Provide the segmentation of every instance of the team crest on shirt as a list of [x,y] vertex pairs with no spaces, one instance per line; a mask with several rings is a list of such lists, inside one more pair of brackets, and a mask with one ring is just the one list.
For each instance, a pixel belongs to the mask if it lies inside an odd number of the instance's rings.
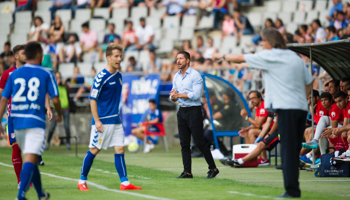
[[331,115],[333,118],[337,115],[336,114],[335,112],[332,112]]
[[229,105],[225,105],[224,108],[225,110],[229,109]]
[[325,113],[321,110],[319,113],[320,116],[323,116],[324,114]]
[[260,112],[261,115],[265,114],[265,109],[261,109]]
[[99,145],[103,144],[102,143],[102,139],[99,139]]
[[11,138],[14,139],[15,137],[15,133],[11,133]]

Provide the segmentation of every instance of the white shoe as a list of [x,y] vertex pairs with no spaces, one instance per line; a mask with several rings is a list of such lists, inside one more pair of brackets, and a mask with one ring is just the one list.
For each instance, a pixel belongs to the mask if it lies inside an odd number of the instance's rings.
[[155,144],[149,144],[147,143],[145,144],[144,153],[147,153],[151,152],[152,148],[153,150],[155,146],[153,145]]

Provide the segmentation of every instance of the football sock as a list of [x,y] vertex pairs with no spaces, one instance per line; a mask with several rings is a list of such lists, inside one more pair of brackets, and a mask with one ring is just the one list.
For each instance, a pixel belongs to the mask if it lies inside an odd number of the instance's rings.
[[20,181],[20,176],[22,168],[22,158],[21,151],[18,145],[19,144],[15,144],[13,145],[12,146],[12,160],[14,168],[17,178],[18,184]]
[[240,158],[237,160],[239,164],[243,164],[244,162],[242,158]]
[[87,180],[87,176],[91,167],[93,163],[93,161],[95,157],[95,155],[93,155],[89,150],[86,154],[86,156],[84,158],[82,167],[81,171],[81,175],[80,179],[83,180]]
[[38,166],[39,165],[35,165],[33,172],[33,175],[32,182],[35,188],[35,189],[37,192],[39,199],[44,196],[45,196],[45,194],[43,190],[42,189],[41,177]]
[[322,155],[326,153],[326,150],[328,146],[328,139],[326,138],[321,137],[319,140],[319,147],[321,154]]
[[306,154],[306,157],[310,159],[312,159],[312,156],[310,152]]
[[18,192],[18,199],[25,199],[25,194],[29,187],[32,182],[32,179],[35,166],[33,163],[27,162],[25,164],[24,162],[23,168],[21,172],[20,180],[21,180],[20,184],[20,188]]
[[318,141],[320,139],[321,135],[324,130],[325,127],[326,129],[329,125],[328,126],[329,118],[328,116],[324,116],[322,117],[321,117],[316,127],[315,135],[314,136],[314,140]]
[[125,165],[124,154],[115,154],[115,165],[117,172],[118,172],[121,183],[128,181],[126,167]]

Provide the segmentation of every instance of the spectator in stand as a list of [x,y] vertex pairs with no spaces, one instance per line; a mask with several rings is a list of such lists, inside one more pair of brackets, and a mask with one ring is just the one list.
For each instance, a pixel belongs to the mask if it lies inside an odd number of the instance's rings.
[[319,19],[315,19],[315,21],[314,19],[311,25],[313,32],[315,32],[314,44],[315,43],[324,42],[328,41],[326,39],[326,34],[324,29],[323,28]]
[[55,16],[54,23],[54,25],[53,23],[50,29],[49,34],[53,36],[55,40],[55,42],[63,42],[63,36],[65,31],[65,27],[62,23],[61,18],[59,16]]
[[72,89],[75,94],[74,98],[72,99],[76,102],[78,101],[81,96],[86,90],[85,86],[84,85],[85,81],[84,77],[80,74],[80,71],[78,67],[76,65],[74,68],[73,74],[75,75],[71,78],[66,80],[69,81],[71,86],[75,86]]
[[326,18],[329,22],[331,26],[332,25],[334,24],[333,20],[333,16],[336,10],[337,11],[342,11],[343,9],[343,5],[340,0],[332,0],[333,3],[333,7],[331,8],[328,16],[326,16]]
[[45,43],[47,39],[47,35],[49,32],[49,25],[45,23],[43,23],[43,21],[41,17],[38,16],[34,18],[34,24],[31,28],[29,34],[30,39],[28,40],[31,41],[43,42]]
[[336,13],[336,18],[334,22],[334,26],[338,31],[338,29],[342,29],[347,27],[347,21],[346,23],[345,13],[344,13],[341,11],[336,11],[337,15]]
[[184,12],[184,8],[183,7],[186,2],[186,0],[164,0],[163,3],[163,5],[167,7],[167,12],[162,16],[161,20],[162,20],[167,16],[176,16],[180,18],[182,17],[182,13]]
[[208,59],[210,60],[212,59],[212,55],[213,53],[217,53],[218,52],[217,48],[213,46],[213,39],[209,37],[208,37],[207,41],[208,43],[208,47],[206,47],[203,53],[203,55],[204,59]]
[[242,35],[246,35],[253,34],[254,32],[254,30],[248,19],[248,18],[241,14],[238,10],[234,10],[233,15],[234,20],[235,24],[235,26],[237,29],[239,34],[237,35],[239,39]]
[[314,42],[314,38],[310,35],[308,35],[305,40],[305,43],[313,43]]
[[129,0],[130,3],[132,7],[145,7],[146,6],[146,2],[148,2],[148,0]]
[[127,21],[127,30],[124,31],[122,37],[122,44],[124,47],[126,51],[127,49],[127,48],[134,44],[135,44],[135,36],[136,38],[135,30],[133,30],[133,22],[131,21]]
[[286,33],[286,31],[283,21],[281,19],[277,18],[275,24],[276,30],[277,28],[279,32],[283,35],[287,34]]
[[235,23],[233,19],[230,15],[231,14],[225,14],[224,16],[224,20],[222,26],[222,38],[226,36],[234,36],[232,35],[236,36],[238,35],[237,33],[237,29],[235,27]]
[[196,15],[199,2],[196,0],[190,0],[186,2],[184,6],[184,7],[186,10],[186,15]]
[[141,50],[154,50],[155,48],[153,44],[154,36],[154,30],[152,26],[148,24],[146,26],[145,18],[141,17],[143,18],[140,18],[140,26],[136,28],[135,35],[136,35],[135,40],[135,44],[129,47],[128,50],[132,51]]
[[192,48],[191,41],[187,40],[183,41],[183,50],[189,53],[191,57],[192,59],[194,54],[194,49]]
[[89,26],[89,22],[85,22],[87,23],[82,24],[82,30],[83,32],[80,38],[80,45],[83,53],[89,53],[91,58],[90,61],[93,62],[95,58],[96,54],[96,52],[98,45],[98,41],[97,43],[98,37],[96,31],[90,29]]
[[75,63],[79,61],[81,57],[82,50],[80,46],[79,45],[75,45],[76,41],[76,38],[74,34],[71,34],[68,39],[67,44],[62,48],[60,48],[59,59],[60,59],[60,63]]
[[127,72],[143,72],[143,67],[141,63],[136,61],[135,57],[131,56],[130,58],[129,56],[128,62],[129,60],[129,64],[126,69]]
[[307,30],[308,26],[304,24],[302,25],[300,25],[298,30],[299,30],[300,35],[304,38],[306,38],[307,34]]
[[91,0],[90,7],[93,8],[102,8],[100,7],[108,8],[109,6],[109,0]]
[[114,2],[109,6],[109,10],[112,11],[113,9],[122,8],[128,8],[130,5],[128,1],[129,0],[114,0]]
[[20,0],[17,1],[17,6],[13,14],[13,23],[15,23],[16,19],[15,17],[16,13],[16,12],[20,11],[33,10],[33,0],[27,0],[29,1],[25,0],[22,1]]
[[[258,44],[262,39],[261,35],[259,34],[261,33],[254,35],[252,39],[252,41],[255,45],[259,45]],[[275,27],[275,25],[271,18],[269,18],[265,20],[265,27],[263,28],[267,29],[265,28]]]
[[54,20],[55,14],[56,11],[62,9],[70,9],[71,5],[71,1],[73,0],[53,0],[53,4],[51,8],[49,9],[51,12],[51,20]]
[[160,72],[160,71],[162,67],[162,62],[161,58],[157,57],[155,52],[154,50],[149,52],[150,60],[146,67],[146,70],[150,73],[156,73]]
[[196,47],[195,51],[201,53],[199,54],[203,54],[203,53],[205,49],[204,43],[203,41],[203,37],[201,36],[197,36],[197,49]]
[[0,72],[2,75],[4,71],[15,65],[15,58],[13,52],[11,50],[11,46],[10,42],[6,42],[4,45],[4,53],[3,51],[0,55]]
[[52,67],[54,71],[57,71],[57,66],[59,58],[59,54],[60,48],[56,41],[56,39],[54,35],[50,35],[49,38],[49,43],[45,46],[44,50],[44,54],[49,55],[50,55],[50,59],[52,63]]
[[196,15],[197,21],[197,25],[199,25],[200,20],[202,17],[203,16],[209,16],[211,13],[213,9],[212,6],[212,0],[200,0],[199,3],[198,7],[197,8]]
[[106,34],[105,34],[103,42],[104,43],[100,45],[98,50],[99,52],[99,59],[102,63],[103,59],[103,52],[106,51],[107,47],[109,43],[115,43],[120,44],[121,42],[121,37],[117,34],[115,32],[115,28],[116,28],[114,23],[110,23],[108,26],[108,28],[110,31],[110,33]]
[[345,17],[347,21],[348,20],[350,19],[350,3],[349,2],[345,2],[343,6],[343,12],[345,13]]
[[337,36],[335,27],[331,25],[332,26],[328,26],[326,30],[325,29],[327,41],[334,41],[339,40],[339,37]]
[[75,17],[76,10],[79,9],[84,9],[90,6],[91,2],[91,0],[76,0],[76,6],[75,4],[72,8],[71,6],[72,14],[72,16]]
[[219,24],[218,22],[222,20],[224,14],[228,13],[228,4],[227,0],[213,0],[215,5],[213,9],[214,17],[214,29],[218,29],[219,28]]
[[93,84],[94,79],[96,75],[96,71],[93,67],[90,72],[90,75],[89,76],[85,78],[85,84],[84,84],[86,88],[86,91],[91,91],[91,88]]

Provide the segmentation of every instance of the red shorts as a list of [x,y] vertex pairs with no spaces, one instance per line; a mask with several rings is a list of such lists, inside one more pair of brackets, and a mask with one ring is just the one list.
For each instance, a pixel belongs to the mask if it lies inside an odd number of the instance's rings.
[[336,151],[339,151],[337,150],[342,149],[347,150],[349,147],[349,143],[347,141],[347,137],[342,137],[342,135],[337,136],[339,137],[333,138],[329,138],[329,140],[333,145]]

